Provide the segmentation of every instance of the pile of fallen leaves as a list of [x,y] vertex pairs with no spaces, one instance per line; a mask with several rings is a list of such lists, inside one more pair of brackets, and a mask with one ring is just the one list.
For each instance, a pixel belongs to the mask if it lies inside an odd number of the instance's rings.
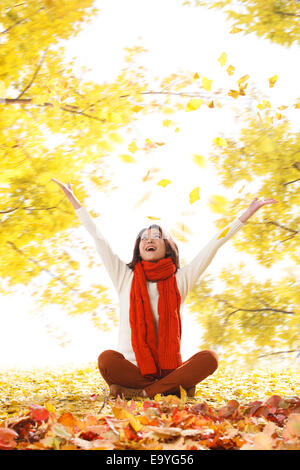
[[[198,385],[195,398],[190,399],[182,387],[180,397],[173,395],[164,396],[158,395],[152,399],[137,398],[129,401],[121,398],[113,399],[109,397],[108,392],[96,369],[88,368],[77,373],[69,371],[67,375],[56,376],[56,382],[48,376],[48,382],[43,374],[32,371],[23,382],[16,381],[17,372],[4,372],[1,377],[0,442],[0,449],[75,450],[79,449],[90,450],[171,450],[207,450],[211,449],[248,450],[300,450],[300,398],[295,389],[296,380],[288,380],[292,372],[270,373],[263,378],[262,371],[253,373],[245,371],[235,376],[232,371],[220,371]],[[255,397],[255,384],[264,388],[265,395],[271,382],[273,390],[282,389],[280,394],[270,394],[262,399]],[[283,391],[295,392],[291,395],[283,394]],[[255,400],[248,400],[250,393]],[[229,382],[226,390],[226,376]]]

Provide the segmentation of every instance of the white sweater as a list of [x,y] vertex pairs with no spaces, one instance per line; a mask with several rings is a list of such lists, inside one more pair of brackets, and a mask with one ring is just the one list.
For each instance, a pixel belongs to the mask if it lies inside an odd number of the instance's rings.
[[[123,354],[126,359],[137,365],[135,355],[131,343],[131,331],[129,319],[130,295],[131,285],[134,273],[112,250],[109,244],[104,238],[94,220],[84,206],[82,206],[75,211],[83,225],[94,239],[96,248],[118,294],[120,307],[120,318],[118,342],[118,346],[117,350]],[[216,234],[192,260],[192,261],[183,267],[177,270],[175,274],[177,284],[181,297],[181,313],[184,301],[188,293],[211,262],[219,248],[235,234],[245,224],[237,218],[231,223]],[[153,314],[156,331],[158,327],[158,291],[156,282],[147,282],[148,293]]]

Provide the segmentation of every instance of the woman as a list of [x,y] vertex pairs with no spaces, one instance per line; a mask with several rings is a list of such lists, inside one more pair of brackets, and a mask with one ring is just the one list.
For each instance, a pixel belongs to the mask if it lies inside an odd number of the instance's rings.
[[189,264],[180,269],[178,248],[172,237],[158,225],[153,225],[140,231],[136,240],[132,261],[126,264],[114,253],[85,207],[81,205],[73,193],[70,182],[66,185],[53,178],[52,180],[60,186],[72,204],[77,215],[96,243],[96,248],[119,296],[120,304],[120,318],[118,351],[108,350],[101,353],[98,359],[100,373],[109,386],[111,396],[123,395],[126,399],[139,396],[152,398],[157,394],[179,394],[181,385],[190,397],[194,396],[196,385],[217,370],[218,362],[216,353],[210,350],[200,351],[183,363],[180,351],[181,329],[180,312],[186,296],[210,263],[221,245],[231,238],[261,206],[279,201],[272,199],[260,201],[256,197],[251,203],[247,210],[230,224],[217,233]]

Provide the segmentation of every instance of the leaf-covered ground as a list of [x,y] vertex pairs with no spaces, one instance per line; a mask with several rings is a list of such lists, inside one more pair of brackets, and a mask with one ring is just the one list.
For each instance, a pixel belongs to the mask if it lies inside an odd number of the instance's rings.
[[0,372],[0,449],[109,449],[136,449],[140,450],[183,449],[191,450],[202,449],[271,449],[300,449],[300,370],[291,368],[246,370],[223,366],[197,386],[196,396],[192,400],[186,397],[185,391],[181,389],[181,397],[157,395],[153,400],[137,398],[133,400],[110,399],[106,385],[100,377],[97,367],[92,364],[85,368],[68,370],[64,369],[50,369],[21,371],[13,370]]

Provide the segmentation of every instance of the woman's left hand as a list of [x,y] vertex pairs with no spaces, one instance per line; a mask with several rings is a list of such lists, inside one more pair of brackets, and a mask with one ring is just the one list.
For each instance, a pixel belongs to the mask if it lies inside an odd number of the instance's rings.
[[273,198],[261,200],[260,199],[256,197],[250,204],[248,208],[249,213],[253,214],[254,213],[261,207],[267,204],[271,204],[279,202]]

